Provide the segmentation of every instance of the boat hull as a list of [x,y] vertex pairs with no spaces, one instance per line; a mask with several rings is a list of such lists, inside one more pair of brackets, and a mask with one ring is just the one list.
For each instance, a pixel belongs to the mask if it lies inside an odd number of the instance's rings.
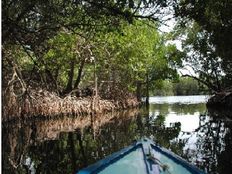
[[145,140],[138,141],[131,145],[101,160],[90,166],[79,171],[77,174],[136,174],[167,174],[171,173],[180,174],[206,174],[180,157],[164,148],[158,146],[152,141],[148,139],[143,139]]

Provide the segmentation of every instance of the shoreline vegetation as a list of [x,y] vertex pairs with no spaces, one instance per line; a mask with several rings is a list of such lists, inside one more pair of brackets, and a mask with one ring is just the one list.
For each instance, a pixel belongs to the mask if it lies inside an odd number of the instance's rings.
[[[24,119],[33,118],[54,118],[57,116],[65,116],[69,115],[76,116],[99,114],[111,112],[139,107],[141,105],[141,101],[138,100],[137,97],[131,94],[128,94],[122,97],[117,97],[117,99],[104,99],[99,96],[93,95],[92,96],[78,97],[71,93],[63,97],[59,96],[57,93],[48,91],[44,89],[30,89],[26,92],[20,97],[13,93],[5,92],[3,95],[4,97],[2,115],[2,122]],[[226,91],[228,92],[218,93],[211,96],[206,103],[206,105],[209,109],[213,107],[222,108],[228,107],[228,108],[232,106],[232,91]]]
[[140,103],[137,98],[132,95],[123,97],[120,99],[115,100],[111,100],[103,99],[98,96],[77,97],[70,94],[62,98],[54,92],[50,92],[46,90],[38,89],[32,89],[28,90],[26,94],[20,98],[13,94],[9,94],[4,96],[5,101],[4,102],[3,108],[2,121],[8,121],[20,119],[25,119],[35,117],[42,117],[49,118],[61,115],[63,116],[70,115],[76,116],[83,115],[99,114],[107,112],[112,112],[121,109],[126,109],[138,107]]
[[[74,114],[97,113],[138,106],[140,97],[144,96],[148,99],[152,95],[189,95],[203,93],[216,94],[208,102],[207,106],[228,107],[232,105],[231,92],[227,93],[227,89],[232,88],[232,64],[231,57],[232,33],[231,16],[232,8],[231,3],[218,1],[214,3],[210,0],[206,2],[184,1],[177,2],[167,1],[148,2],[144,0],[138,1],[133,0],[127,1],[118,0],[114,1],[64,1],[48,1],[34,1],[30,2],[24,0],[20,1],[2,1],[2,27],[2,62],[3,120],[33,116],[45,115]],[[172,31],[164,32],[161,28],[166,21],[165,15],[169,16],[169,9],[173,9],[173,17],[176,21]],[[89,89],[84,95],[71,94],[72,91]],[[181,50],[176,47],[175,40],[181,41]],[[146,99],[146,105],[150,102]],[[164,14],[159,13],[164,10]]]

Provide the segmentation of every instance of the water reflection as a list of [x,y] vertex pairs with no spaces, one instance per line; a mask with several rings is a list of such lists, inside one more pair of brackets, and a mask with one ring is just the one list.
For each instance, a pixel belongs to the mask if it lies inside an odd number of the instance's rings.
[[181,124],[181,131],[184,132],[191,132],[198,128],[199,126],[199,115],[203,113],[205,114],[206,108],[205,109],[205,104],[201,103],[202,104],[192,104],[188,105],[182,104],[151,104],[150,107],[150,111],[149,115],[154,118],[158,115],[165,115],[165,126],[168,127],[172,124],[176,122],[182,123]]
[[210,96],[204,95],[194,95],[192,96],[162,96],[150,97],[149,102],[153,104],[166,104],[164,103],[171,104],[175,104],[177,103],[182,104],[186,104],[186,105],[190,104],[194,104],[205,103],[209,97]]
[[34,173],[73,173],[78,170],[130,144],[135,140],[145,136],[153,139],[158,143],[176,153],[209,173],[222,174],[228,173],[232,165],[232,137],[231,133],[232,127],[232,123],[230,119],[230,112],[226,113],[227,119],[223,117],[225,113],[212,111],[206,113],[205,104],[151,104],[149,110],[143,108],[139,110],[131,110],[95,116],[81,117],[70,117],[46,120],[23,121],[16,123],[4,123],[2,129],[3,129],[2,138],[2,159],[3,173]]
[[[227,173],[231,173],[230,171],[232,164],[232,155],[231,151],[232,137],[231,132],[232,128],[232,124],[231,120],[224,119],[215,117],[211,117],[202,115],[200,118],[201,122],[199,127],[196,131],[197,141],[196,143],[197,151],[195,151],[189,159],[193,161],[198,162],[197,160],[194,160],[194,156],[200,157],[202,160],[202,164],[200,165],[205,166],[205,167],[209,174],[210,173],[218,173],[222,174]],[[209,112],[210,116],[216,114],[213,112]],[[192,153],[187,154],[190,156],[191,154]]]

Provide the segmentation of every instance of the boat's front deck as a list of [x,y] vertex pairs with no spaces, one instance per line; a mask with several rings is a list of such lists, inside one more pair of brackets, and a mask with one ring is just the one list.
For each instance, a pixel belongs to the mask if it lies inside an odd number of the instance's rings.
[[135,149],[120,159],[110,165],[99,172],[99,174],[119,174],[147,174],[147,170],[146,165],[144,162],[144,154],[142,149],[141,147]]
[[178,174],[204,174],[204,173],[181,158],[166,149],[160,147],[154,144],[151,140],[146,139],[138,142],[120,151],[115,153],[85,169],[79,172],[79,174]]

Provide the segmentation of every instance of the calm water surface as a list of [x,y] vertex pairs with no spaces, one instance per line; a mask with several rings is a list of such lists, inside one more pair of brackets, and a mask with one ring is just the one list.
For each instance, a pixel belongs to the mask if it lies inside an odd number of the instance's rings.
[[163,146],[178,154],[193,164],[211,174],[227,174],[231,173],[232,163],[232,116],[230,111],[207,111],[205,103],[207,96],[188,96],[172,97],[151,97],[149,110],[144,108],[93,116],[71,117],[59,118],[48,120],[34,120],[20,121],[13,123],[3,123],[2,128],[2,173],[48,173],[73,173],[120,149],[129,145],[135,140],[145,137],[149,137]]

